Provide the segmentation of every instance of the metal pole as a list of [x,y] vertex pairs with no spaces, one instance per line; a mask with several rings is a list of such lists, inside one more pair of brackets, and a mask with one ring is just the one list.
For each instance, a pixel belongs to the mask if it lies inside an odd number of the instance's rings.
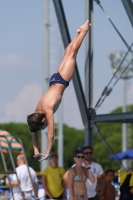
[[[59,117],[58,128],[58,165],[61,167],[63,167],[63,102],[61,102],[58,113],[59,113]],[[60,32],[59,30],[59,63],[61,63],[62,57],[62,44]]]
[[[85,73],[85,94],[88,110],[89,113],[89,108],[92,108],[93,106],[93,0],[85,0],[85,20],[89,19],[89,20],[92,25],[86,37],[85,38]],[[92,130],[93,130],[90,124],[91,123],[89,123],[85,125],[85,130],[84,145],[88,145],[92,146],[93,145],[92,138]]]
[[121,0],[125,9],[131,23],[131,24],[133,28],[133,2],[130,0]]
[[59,157],[58,161],[58,165],[61,167],[63,167],[63,102],[61,102],[59,109],[59,117],[58,132],[58,159]]
[[[49,86],[48,84],[49,82],[49,25],[50,27],[49,20],[49,0],[44,0],[44,18],[43,35],[43,60],[42,64],[43,62],[42,71],[42,90],[43,94],[46,92]],[[42,153],[46,153],[47,143],[47,137],[48,131],[49,130],[45,129],[41,132],[41,151]],[[41,171],[48,166],[48,160],[45,160],[41,162]]]
[[[127,149],[127,126],[124,122],[122,125],[122,151],[126,151]],[[126,77],[123,81],[123,85],[124,83],[123,88],[123,111],[125,114],[126,110],[126,84],[127,82]],[[122,162],[125,168],[127,169],[127,160],[123,160]]]

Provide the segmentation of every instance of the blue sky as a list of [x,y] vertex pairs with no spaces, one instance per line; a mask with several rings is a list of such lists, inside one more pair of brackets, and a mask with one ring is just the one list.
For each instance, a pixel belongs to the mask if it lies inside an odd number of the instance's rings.
[[[34,111],[37,103],[42,93],[42,51],[43,29],[43,0],[36,1],[30,0],[16,1],[18,0],[10,1],[6,1],[0,0],[0,81],[0,122],[8,122],[12,121],[19,122],[26,122],[26,116]],[[94,2],[94,21],[93,25],[94,29],[94,106],[100,96],[101,92],[112,76],[111,72],[110,63],[108,58],[109,54],[117,50],[127,50],[125,46],[98,5]],[[102,5],[113,21],[129,45],[132,43],[133,39],[132,27],[121,1],[101,0]],[[63,3],[71,38],[74,38],[77,28],[85,22],[85,5],[83,0],[63,0]],[[74,127],[83,128],[82,121],[80,115],[74,90],[71,82],[69,87],[65,91],[63,99],[63,115],[64,123]],[[97,113],[99,114],[103,113],[107,113],[119,106],[123,105],[123,81],[120,80],[110,95],[99,109]],[[83,43],[78,53],[77,61],[82,82],[84,88],[84,66],[85,62],[84,49],[84,43]],[[133,83],[130,79],[127,92],[127,102],[132,104],[133,94]],[[52,62],[55,65],[51,67],[50,73],[54,73],[58,65],[58,61],[54,58]],[[57,20],[51,8],[51,22]],[[51,28],[52,34],[56,34],[57,29],[54,31],[54,25],[51,24]],[[55,45],[52,46],[50,52],[56,51]],[[56,122],[58,119],[58,112],[55,117]]]

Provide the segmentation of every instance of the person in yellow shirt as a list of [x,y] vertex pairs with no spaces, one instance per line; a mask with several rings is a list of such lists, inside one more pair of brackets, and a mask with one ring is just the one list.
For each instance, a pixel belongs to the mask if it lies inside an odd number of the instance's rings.
[[132,200],[133,198],[133,173],[132,171],[126,172],[126,171],[121,175],[120,182],[120,192],[121,190],[120,200]]
[[58,155],[54,152],[50,154],[50,159],[49,157],[50,164],[49,166],[45,168],[42,172],[42,181],[43,187],[45,191],[45,198],[48,199],[63,199],[65,200],[66,196],[65,195],[65,185],[63,180],[63,176],[65,173],[65,172],[64,168],[58,166]]

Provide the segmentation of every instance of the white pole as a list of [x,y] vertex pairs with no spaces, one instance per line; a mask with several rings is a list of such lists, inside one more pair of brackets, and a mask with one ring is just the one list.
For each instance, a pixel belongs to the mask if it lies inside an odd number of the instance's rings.
[[58,165],[61,167],[63,167],[63,102],[61,102],[59,109],[59,117],[58,132],[58,159],[59,157],[58,161]]
[[[63,102],[61,102],[58,113],[59,114],[58,123],[58,165],[61,167],[63,167]],[[60,32],[59,33],[59,63],[61,63],[62,57],[62,44]]]
[[[127,126],[124,122],[122,125],[122,151],[126,151],[127,149]],[[124,85],[123,86],[123,112],[126,112],[126,84],[127,80],[125,78],[123,81]],[[122,162],[125,168],[127,169],[127,160],[123,160]]]
[[[43,35],[43,52],[42,69],[42,89],[43,95],[46,92],[49,86],[49,67],[50,69],[49,61],[50,57],[49,59],[49,0],[44,0],[44,18]],[[48,129],[44,129],[41,134],[41,151],[42,153],[46,153],[47,143],[47,137]],[[48,160],[45,160],[41,162],[41,171],[46,167],[47,167],[49,162]]]

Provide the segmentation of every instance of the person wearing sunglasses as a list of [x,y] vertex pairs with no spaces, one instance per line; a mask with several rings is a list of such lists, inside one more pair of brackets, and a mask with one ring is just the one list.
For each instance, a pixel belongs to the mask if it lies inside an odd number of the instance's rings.
[[86,168],[82,166],[82,164],[84,160],[84,155],[83,151],[79,150],[76,150],[75,152],[74,159],[75,163],[76,163],[74,167],[69,169],[68,176],[68,184],[69,194],[70,200],[88,200],[87,194],[86,183],[87,179],[89,179],[91,183],[93,183],[95,182],[95,178],[90,169],[90,167]]
[[98,191],[100,191],[100,187],[101,186],[97,185],[98,177],[99,177],[103,174],[103,170],[101,165],[93,161],[93,148],[89,146],[86,146],[82,148],[84,155],[85,158],[82,164],[82,166],[86,167],[86,168],[90,167],[90,171],[91,171],[95,178],[95,182],[93,183],[88,179],[86,183],[87,191],[87,195],[89,199],[90,200],[99,200],[99,194],[98,196],[96,191],[98,187]]
[[[89,199],[90,200],[99,200],[99,196],[101,188],[101,185],[99,181],[98,182],[98,178],[101,178],[101,176],[104,176],[104,173],[101,165],[95,162],[93,162],[93,148],[89,146],[80,146],[76,149],[79,150],[83,151],[85,159],[84,157],[84,159],[82,163],[82,167],[83,166],[86,168],[90,167],[90,170],[93,174],[95,178],[95,182],[93,183],[92,184],[89,180],[89,178],[86,182],[87,192],[87,196]],[[67,171],[64,176],[63,178],[65,183],[66,187],[68,187],[68,171]],[[75,164],[71,167],[73,168],[75,165]]]
[[[63,94],[65,90],[68,86],[70,81],[72,78],[75,68],[75,64],[78,51],[81,45],[83,40],[89,29],[91,25],[88,20],[87,20],[84,25],[83,25],[77,30],[77,34],[76,35],[72,42],[68,45],[65,51],[64,57],[61,63],[56,72],[51,77],[49,83],[49,88],[48,90],[42,97],[39,101],[36,108],[34,113],[27,116],[27,121],[30,131],[34,133],[33,138],[34,153],[34,157],[42,157],[39,161],[45,160],[49,158],[49,156],[53,142],[54,136],[54,114],[58,108],[62,99]],[[47,125],[48,127],[48,143],[47,147],[46,154],[42,154],[39,152],[38,143],[38,132],[46,127]]]

